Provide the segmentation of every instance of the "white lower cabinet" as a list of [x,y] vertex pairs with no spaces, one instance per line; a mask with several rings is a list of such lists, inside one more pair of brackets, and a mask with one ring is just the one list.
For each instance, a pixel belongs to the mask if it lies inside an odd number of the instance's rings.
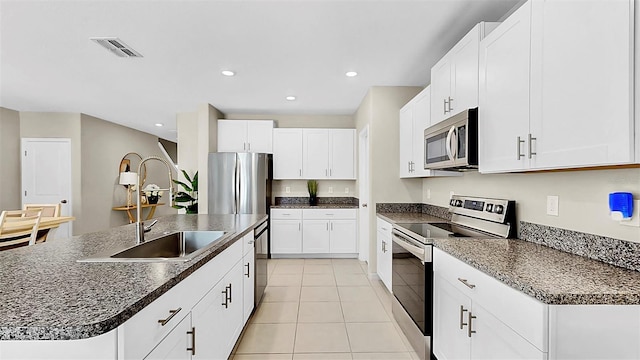
[[243,323],[247,322],[254,308],[255,288],[255,246],[254,233],[251,232],[242,239],[245,246],[243,258],[242,262],[243,266]]
[[503,359],[516,360],[521,359],[560,360],[597,359],[640,359],[640,305],[547,305],[521,292],[470,266],[437,248],[434,248],[434,309],[433,351],[438,360],[457,359]]
[[171,359],[180,360],[182,359],[187,360],[191,359],[194,341],[193,334],[193,329],[191,326],[191,317],[187,316],[175,326],[175,328],[154,348],[152,352],[145,357],[145,360],[160,360]]
[[357,209],[330,209],[321,208],[317,209],[271,209],[271,253],[276,256],[281,255],[329,255],[338,254],[342,256],[346,255],[357,257],[358,248],[357,239]]
[[392,270],[391,266],[392,260],[392,238],[391,240],[392,225],[378,217],[377,222],[377,274],[390,292],[392,291]]

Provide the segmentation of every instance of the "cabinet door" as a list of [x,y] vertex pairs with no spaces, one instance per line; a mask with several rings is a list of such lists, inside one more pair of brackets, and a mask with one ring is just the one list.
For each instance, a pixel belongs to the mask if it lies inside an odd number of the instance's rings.
[[258,153],[273,153],[273,121],[269,120],[249,120],[247,123],[247,151]]
[[298,179],[302,178],[303,160],[303,152],[302,129],[293,129],[284,128],[280,129],[273,129],[273,175],[274,179]]
[[388,234],[382,231],[377,231],[377,271],[378,275],[387,288],[390,292],[392,291],[391,284],[392,273],[391,270],[391,251],[392,247],[391,240]]
[[433,332],[433,352],[439,360],[456,359],[470,359],[471,353],[471,342],[468,336],[468,317],[471,310],[471,300],[450,284],[441,276],[436,272],[434,275],[434,304],[433,313],[434,317]]
[[529,72],[530,50],[530,13],[531,2],[526,2],[491,33],[480,42],[479,134],[479,171],[484,173],[520,170],[528,167],[528,160],[525,153],[525,142],[527,138],[529,123]]
[[315,253],[320,253],[325,254],[330,253],[330,222],[327,220],[303,220],[303,235],[302,252],[306,254]]
[[[413,110],[413,115],[411,140],[410,142],[412,146],[412,170],[411,175],[414,177],[420,177],[431,176],[433,172],[424,169],[424,130],[431,125],[431,87],[429,86],[420,93],[414,103]],[[401,147],[404,146],[401,141]]]
[[299,220],[271,220],[271,254],[298,254],[302,253],[302,222]]
[[399,173],[401,178],[406,178],[411,177],[411,163],[413,156],[413,103],[409,103],[400,110],[399,117]]
[[192,330],[190,316],[186,316],[182,321],[178,323],[172,331],[143,359],[148,360],[183,359],[187,360],[191,359],[191,351],[187,350],[193,346],[193,339],[190,333]]
[[481,359],[526,360],[538,359],[542,360],[546,359],[546,354],[538,349],[482,307],[474,303],[471,314],[475,317],[472,321],[472,330],[476,332],[471,334],[471,359]]
[[450,116],[446,102],[451,93],[451,85],[450,81],[451,75],[450,66],[451,68],[450,60],[446,54],[431,70],[431,120],[432,124],[436,124]]
[[478,57],[480,34],[480,29],[484,24],[477,24],[469,33],[458,42],[451,52],[451,93],[450,102],[448,106],[449,110],[448,116],[452,116],[464,110],[477,107],[478,105]]
[[350,254],[358,252],[357,245],[357,224],[355,219],[351,220],[332,220],[330,223],[330,252],[335,253]]
[[217,142],[218,152],[247,152],[247,120],[218,120],[217,127],[218,125],[218,135]]
[[355,179],[355,129],[331,129],[329,132],[329,146],[330,156],[329,177],[333,179]]
[[633,57],[633,0],[613,1],[535,1],[532,5],[531,45],[532,49],[531,68],[531,134],[535,139],[532,145],[532,168],[553,168],[625,163],[633,161],[632,91]]
[[242,289],[242,262],[238,261],[229,272],[192,310],[192,323],[196,333],[196,352],[192,359],[225,359],[229,356],[242,328],[243,322]]
[[329,174],[329,150],[328,129],[303,129],[303,178],[308,179],[321,179],[328,178]]
[[247,322],[254,308],[255,297],[255,261],[254,252],[252,251],[243,256],[243,324]]

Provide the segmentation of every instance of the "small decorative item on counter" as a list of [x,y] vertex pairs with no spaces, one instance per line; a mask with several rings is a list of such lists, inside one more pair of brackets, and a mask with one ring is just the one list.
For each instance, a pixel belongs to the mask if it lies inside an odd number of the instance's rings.
[[155,184],[148,184],[143,190],[149,204],[157,204],[159,199],[163,194],[163,191],[159,189],[161,188]]
[[307,184],[309,195],[309,204],[312,206],[316,206],[318,202],[317,196],[318,184],[316,180],[308,180]]
[[173,199],[175,203],[188,203],[185,205],[173,205],[173,208],[180,209],[185,209],[187,214],[198,214],[198,172],[196,171],[192,179],[185,170],[182,170],[182,173],[187,181],[191,184],[190,185],[175,179],[171,180],[176,184],[182,186],[186,191],[178,191],[175,195]]

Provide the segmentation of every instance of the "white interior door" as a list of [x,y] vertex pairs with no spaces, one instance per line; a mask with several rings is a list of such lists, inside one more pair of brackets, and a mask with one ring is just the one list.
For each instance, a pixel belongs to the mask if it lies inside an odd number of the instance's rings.
[[[360,131],[358,144],[359,148],[358,157],[359,169],[358,173],[359,189],[359,201],[360,205],[359,212],[359,260],[369,262],[369,256],[370,247],[369,234],[370,213],[369,202],[369,159],[368,124]],[[375,269],[368,272],[375,271]]]
[[[22,150],[22,204],[52,204],[61,203],[61,216],[72,216],[71,181],[71,140],[59,138],[23,138],[21,142]],[[72,236],[72,226],[70,221],[59,226],[54,234],[54,238],[68,238]]]

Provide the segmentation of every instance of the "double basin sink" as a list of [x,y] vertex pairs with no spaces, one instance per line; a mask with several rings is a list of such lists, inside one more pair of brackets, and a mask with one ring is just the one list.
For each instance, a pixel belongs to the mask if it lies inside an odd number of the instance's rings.
[[144,262],[173,261],[186,261],[190,260],[211,247],[224,237],[229,232],[219,231],[181,231],[179,232],[169,233],[155,239],[149,240],[131,247],[106,254],[105,255],[77,260],[80,262]]

